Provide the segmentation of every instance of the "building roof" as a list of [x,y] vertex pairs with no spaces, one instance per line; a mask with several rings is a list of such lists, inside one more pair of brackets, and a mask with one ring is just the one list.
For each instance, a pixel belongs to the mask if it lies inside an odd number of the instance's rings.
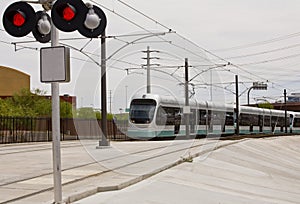
[[17,92],[21,91],[20,90],[25,88],[30,89],[30,75],[12,68],[1,66],[0,67],[0,96],[11,96]]

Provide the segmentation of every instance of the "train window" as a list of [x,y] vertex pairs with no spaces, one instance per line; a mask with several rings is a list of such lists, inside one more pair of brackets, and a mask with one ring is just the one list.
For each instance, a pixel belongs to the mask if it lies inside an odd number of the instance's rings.
[[225,112],[217,111],[212,111],[211,114],[211,120],[212,124],[217,125],[221,125],[225,124],[225,114],[226,116]]
[[150,123],[153,119],[154,114],[156,105],[156,101],[155,101],[151,99],[134,99],[131,103],[130,107],[130,111],[129,116],[131,122],[134,123],[141,124],[145,124]]
[[271,119],[271,125],[275,127],[279,127],[277,126],[281,127],[279,126],[284,126],[284,117],[274,116],[272,116]]
[[206,110],[199,110],[199,125],[205,125],[206,123],[207,114],[206,116]]
[[195,133],[196,118],[197,116],[196,117],[197,110],[195,109],[191,109],[190,120],[191,121],[189,121],[191,126],[190,127],[190,133]]
[[190,123],[193,124],[195,124],[196,120],[196,110],[195,109],[191,109],[190,119]]
[[229,126],[233,126],[234,124],[234,119],[233,112],[227,112],[226,115],[225,125]]
[[300,118],[294,118],[294,122],[293,127],[300,127]]
[[180,108],[170,107],[164,107],[160,106],[158,109],[157,113],[156,122],[157,125],[171,125],[180,124],[181,122],[181,110]]
[[242,126],[249,126],[253,125],[254,126],[258,126],[259,120],[259,116],[257,115],[242,113],[241,112],[239,119],[241,127]]

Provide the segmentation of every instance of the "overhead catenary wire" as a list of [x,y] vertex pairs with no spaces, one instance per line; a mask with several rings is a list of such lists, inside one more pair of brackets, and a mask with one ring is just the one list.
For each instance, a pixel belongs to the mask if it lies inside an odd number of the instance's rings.
[[259,52],[248,54],[243,55],[233,56],[226,57],[226,59],[233,59],[244,58],[251,57],[255,56],[268,54],[271,53],[280,51],[290,49],[295,48],[300,46],[300,42],[299,44],[295,44],[279,48],[268,50],[260,52]]
[[[244,71],[248,74],[252,76],[254,76],[254,78],[252,77],[243,76],[240,72],[239,74],[248,79],[253,79],[251,80],[258,78],[262,79],[261,76],[257,75],[252,75],[252,73],[251,72],[247,72],[244,70],[243,70],[244,68],[240,66],[247,66],[243,64],[236,65],[231,62],[230,66],[231,65],[234,66],[234,67],[243,71]],[[156,23],[157,24],[165,28],[165,29],[169,29],[169,27],[165,26],[152,18],[144,14],[136,9],[132,7],[131,9],[133,9],[137,10],[140,14]],[[147,29],[143,29],[145,28],[142,26],[141,26],[137,23],[136,22],[136,26],[140,26],[140,28],[147,32],[151,32],[150,33],[152,32]],[[119,0],[117,1],[123,4],[124,4],[124,2]],[[228,62],[228,59],[221,59],[224,60],[226,62]],[[123,43],[128,43],[127,41],[123,40]],[[118,13],[113,10],[113,13],[117,14]],[[179,45],[179,48],[184,48],[184,47]],[[287,37],[293,37],[292,33],[291,35]],[[200,49],[202,49],[206,52],[208,51],[202,48]],[[122,18],[128,21],[127,18]],[[197,68],[195,67],[192,68],[196,70]],[[111,60],[114,60],[112,57]],[[125,4],[129,5],[126,3],[125,3]],[[120,34],[119,38],[121,36]],[[197,55],[199,54],[197,53],[196,53]],[[208,58],[207,61],[209,61]],[[201,71],[201,69],[198,70]],[[232,73],[234,73],[233,70]],[[129,6],[131,7],[130,4]],[[119,16],[120,17],[123,15]],[[263,79],[266,80],[268,79]],[[93,2],[95,2],[94,0]],[[210,52],[209,54],[211,54]],[[220,59],[219,57],[218,59]]]
[[[197,44],[185,38],[177,33],[175,33],[179,36],[180,36],[188,41],[193,44],[200,48],[211,55],[216,57],[228,63],[229,63],[236,68],[241,70],[247,73],[256,77],[256,78],[260,78],[264,80],[268,81],[270,81],[260,76],[256,75],[251,72],[248,71],[241,67],[241,65],[236,65],[223,58],[220,57],[210,51],[207,50],[201,47]],[[256,43],[249,44],[246,46],[254,46],[269,43],[278,41],[293,37],[299,36],[300,35],[300,31],[296,33],[290,34],[286,36],[282,36],[274,39],[269,40]],[[132,6],[120,0],[117,0],[121,3],[138,13],[150,20],[154,22],[154,23],[158,23],[160,25],[165,28],[170,28],[160,23],[142,12],[138,10]],[[245,77],[249,79],[251,78],[247,77]]]
[[[147,32],[151,32],[150,33],[152,32],[147,29],[143,28],[143,26],[141,26],[136,23],[135,23],[127,18],[104,6],[94,1],[93,1],[94,3],[99,5],[110,11],[129,22],[142,29]],[[205,60],[210,61],[208,60],[202,56],[187,49],[186,48],[179,45],[171,44],[174,46],[178,48],[186,51],[195,55],[204,59]],[[197,45],[194,42],[190,41],[187,39],[181,36],[184,40],[186,40],[191,43],[195,45]],[[154,19],[151,18],[147,16],[147,18],[153,21]],[[132,9],[133,9],[133,7],[129,7]],[[203,47],[202,49],[204,50]],[[139,13],[141,13],[140,11]],[[144,16],[146,16],[145,14]]]
[[220,49],[211,50],[214,52],[222,52],[231,50],[235,50],[247,48],[256,46],[260,46],[266,44],[272,43],[284,40],[295,37],[299,37],[300,36],[300,32],[296,32],[291,34],[285,35],[275,38],[263,41],[261,41],[253,43],[232,47]]
[[286,60],[292,58],[299,57],[300,55],[300,53],[292,55],[276,58],[272,59],[271,59],[260,61],[252,62],[241,64],[238,65],[240,66],[252,65],[261,64],[268,63],[277,61]]

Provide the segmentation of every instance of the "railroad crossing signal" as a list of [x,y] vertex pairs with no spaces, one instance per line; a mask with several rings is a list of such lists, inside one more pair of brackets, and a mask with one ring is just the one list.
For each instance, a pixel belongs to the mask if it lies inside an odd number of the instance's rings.
[[85,4],[80,0],[75,1],[73,0],[57,0],[53,6],[51,12],[52,19],[55,26],[60,30],[67,32],[71,32],[77,30],[81,34],[86,37],[91,38],[95,38],[102,34],[105,29],[107,24],[107,20],[105,15],[103,11],[98,7],[89,3]]
[[71,0],[57,0],[53,6],[51,10],[51,14],[54,25],[60,30],[66,32],[71,32],[77,30],[79,24],[83,22],[84,20],[84,13],[87,12],[87,8],[84,3],[80,0],[75,0],[77,1]]
[[12,4],[5,10],[3,17],[3,24],[6,31],[11,35],[15,37],[21,37],[25,36],[31,32],[34,26],[36,21],[36,17],[34,9],[27,3],[23,2],[16,2]]
[[46,43],[50,41],[51,37],[51,20],[50,16],[46,13],[42,11],[38,11],[37,13],[36,11],[36,22],[34,27],[32,31],[33,34],[36,39],[37,40],[42,43]]
[[3,17],[3,24],[6,31],[11,35],[15,37],[21,37],[25,36],[31,32],[32,32],[34,36],[39,42],[44,43],[49,42],[50,40],[51,23],[51,18],[45,12],[39,11],[36,14],[34,10],[27,2],[15,2],[8,7],[5,11]]
[[[107,20],[104,12],[98,7],[88,3],[84,4],[82,0],[57,0],[51,8],[51,15],[53,24],[60,30],[66,32],[71,32],[76,30],[85,37],[92,38],[96,38],[104,32],[107,24]],[[51,23],[51,17],[44,11],[39,11],[35,13],[34,9],[27,3],[22,1],[20,2],[16,2],[10,5],[5,11],[3,17],[3,24],[6,31],[11,35],[15,37],[22,37],[32,32],[37,41],[42,43],[46,43],[50,41]]]
[[84,23],[79,24],[78,30],[80,34],[86,37],[91,38],[95,38],[102,34],[104,31],[106,27],[107,23],[107,21],[105,13],[98,7],[94,5],[88,4],[87,5],[88,10],[85,14],[85,16]]

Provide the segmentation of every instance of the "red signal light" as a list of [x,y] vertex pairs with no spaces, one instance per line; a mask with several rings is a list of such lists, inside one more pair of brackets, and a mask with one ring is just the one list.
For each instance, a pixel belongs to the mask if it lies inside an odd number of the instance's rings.
[[32,6],[31,7],[28,3],[21,1],[13,3],[9,6],[8,6],[3,15],[2,22],[3,20],[3,25],[6,31],[11,35],[15,37],[21,37],[25,36],[30,33],[35,26],[36,22],[36,17],[35,12]]
[[20,26],[24,25],[25,21],[26,21],[25,16],[25,14],[21,13],[23,12],[17,11],[13,16],[13,24],[18,27],[22,27]]
[[82,0],[56,0],[51,9],[51,15],[52,21],[56,28],[62,31],[67,32],[71,32],[77,30],[79,25],[83,23],[87,13],[88,12],[88,8]]
[[67,21],[72,21],[70,20],[74,19],[76,12],[75,8],[71,7],[73,6],[67,5],[63,10],[63,19]]

